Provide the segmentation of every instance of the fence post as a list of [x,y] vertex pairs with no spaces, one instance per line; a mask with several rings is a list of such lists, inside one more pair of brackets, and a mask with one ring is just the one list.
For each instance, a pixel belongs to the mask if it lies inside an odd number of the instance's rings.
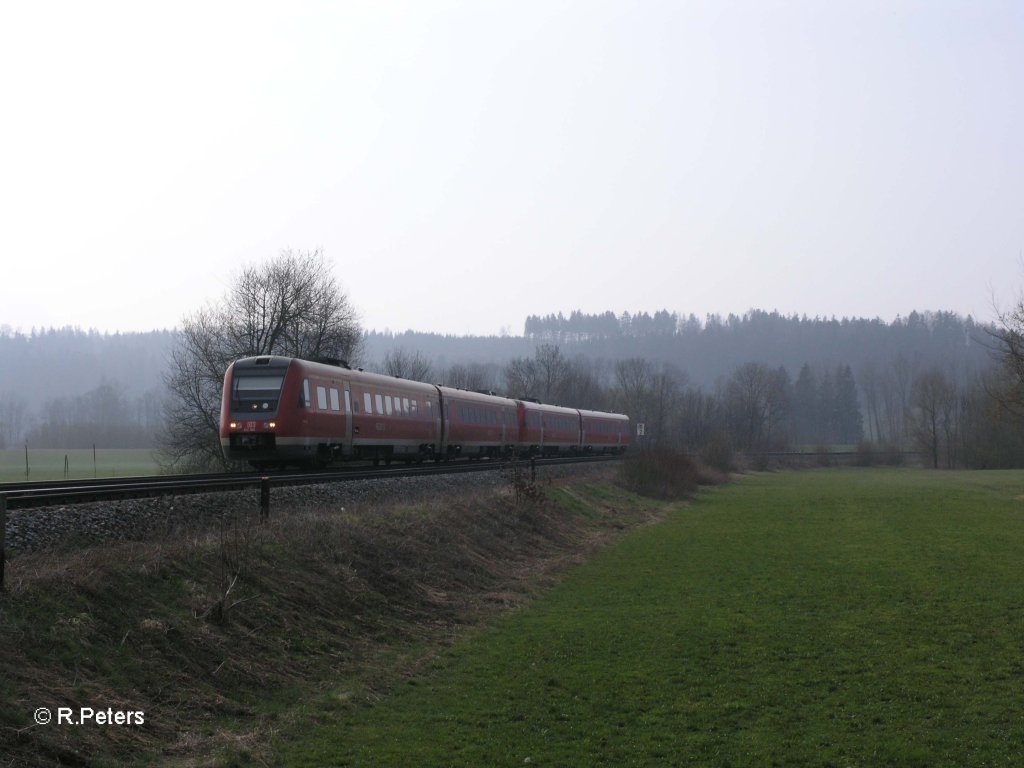
[[260,479],[260,500],[261,520],[265,520],[269,518],[270,500],[270,476],[262,476]]
[[5,494],[0,494],[0,592],[4,591],[5,587],[4,577],[5,573],[5,546],[7,515],[7,499]]

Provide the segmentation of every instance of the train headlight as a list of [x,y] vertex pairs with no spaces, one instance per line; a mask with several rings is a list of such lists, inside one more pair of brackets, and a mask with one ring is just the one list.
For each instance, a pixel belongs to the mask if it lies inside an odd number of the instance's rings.
[[238,427],[238,423],[236,422],[230,422],[229,424],[229,428],[232,429],[237,429]]
[[269,421],[267,424],[269,429],[273,430],[277,426],[275,421]]

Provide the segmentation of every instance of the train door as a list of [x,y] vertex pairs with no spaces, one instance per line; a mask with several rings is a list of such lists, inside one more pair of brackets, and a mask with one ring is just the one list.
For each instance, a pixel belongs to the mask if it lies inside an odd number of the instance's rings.
[[351,454],[353,442],[353,420],[352,397],[350,382],[345,381],[343,390],[345,427],[344,436],[343,454]]
[[442,416],[441,409],[443,400],[439,395],[435,398],[432,394],[427,401],[428,412],[431,417],[432,440],[435,446],[435,460],[439,458],[445,449],[446,438],[442,426]]
[[441,430],[442,436],[442,454],[448,456],[450,435],[450,402],[446,397],[440,405],[443,409]]

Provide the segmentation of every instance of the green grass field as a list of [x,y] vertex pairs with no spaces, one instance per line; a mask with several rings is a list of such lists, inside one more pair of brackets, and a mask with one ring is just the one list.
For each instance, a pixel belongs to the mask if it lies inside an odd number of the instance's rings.
[[[19,482],[27,479],[33,480],[78,479],[98,477],[117,477],[160,474],[160,469],[150,449],[97,449],[94,456],[93,449],[35,449],[30,447],[28,453],[29,474],[26,478],[26,458],[24,448],[9,450],[0,450],[0,482]],[[65,476],[65,457],[67,457],[68,474]]]
[[401,682],[376,704],[350,703],[342,691],[310,704],[309,717],[277,738],[274,765],[489,765],[928,766],[1017,765],[1024,755],[1024,473],[849,469],[758,475],[707,493],[663,522],[639,530],[572,572],[557,589],[441,656],[426,674]]

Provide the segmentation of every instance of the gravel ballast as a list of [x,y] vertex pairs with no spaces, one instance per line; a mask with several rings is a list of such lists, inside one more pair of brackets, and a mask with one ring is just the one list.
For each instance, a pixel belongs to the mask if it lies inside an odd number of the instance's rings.
[[[260,516],[260,489],[109,501],[9,511],[6,530],[6,548],[13,553],[73,546],[88,546],[106,542],[143,540],[197,529],[227,518],[247,515]],[[353,511],[382,504],[406,502],[414,499],[492,490],[512,486],[507,471],[457,473],[416,477],[355,480],[323,484],[271,487],[271,515],[299,507],[335,507]],[[584,476],[609,471],[607,464],[578,464],[541,467],[537,469],[537,483],[543,483],[566,476]]]

